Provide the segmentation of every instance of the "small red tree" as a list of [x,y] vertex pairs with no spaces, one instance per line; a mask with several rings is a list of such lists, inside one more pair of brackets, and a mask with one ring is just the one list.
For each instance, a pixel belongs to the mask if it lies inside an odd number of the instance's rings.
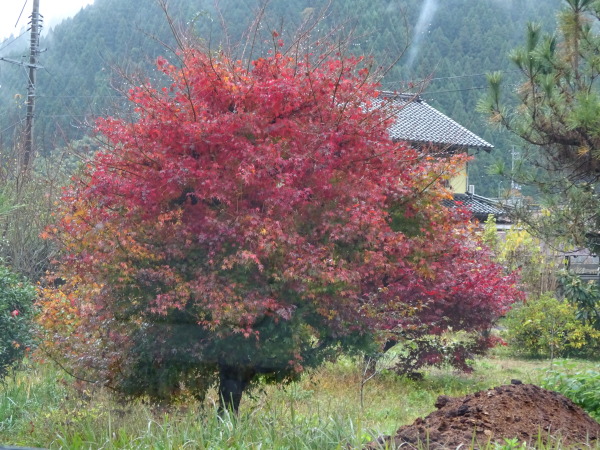
[[[370,104],[379,95],[360,59],[320,59],[316,65],[294,61],[280,54],[254,61],[249,71],[239,62],[187,48],[182,54],[182,69],[160,59],[157,66],[173,83],[159,90],[145,84],[130,91],[137,118],[132,122],[114,118],[99,119],[98,129],[112,145],[106,148],[64,194],[59,227],[52,234],[65,245],[57,273],[68,283],[44,296],[42,318],[53,346],[79,370],[95,370],[104,383],[132,395],[172,396],[183,386],[200,396],[217,379],[223,405],[237,410],[242,393],[252,380],[285,381],[341,351],[364,349],[374,342],[379,330],[407,329],[420,323],[431,333],[451,328],[486,330],[515,294],[511,281],[465,238],[469,225],[465,215],[442,208],[438,164],[453,165],[453,160],[438,163],[388,139],[388,111]],[[65,307],[74,314],[68,324],[54,319]]]

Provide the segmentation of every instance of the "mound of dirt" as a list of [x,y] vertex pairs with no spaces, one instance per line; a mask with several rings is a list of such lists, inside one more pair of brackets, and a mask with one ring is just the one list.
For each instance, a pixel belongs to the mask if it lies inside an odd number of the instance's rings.
[[419,418],[411,425],[401,426],[394,437],[383,437],[367,446],[368,449],[381,448],[382,444],[394,440],[397,448],[455,449],[459,446],[469,448],[473,444],[475,448],[484,447],[491,442],[503,443],[505,438],[517,438],[521,442],[535,444],[540,436],[546,442],[551,436],[565,446],[584,443],[596,444],[600,442],[600,424],[593,419],[583,410],[561,394],[543,389],[534,385],[524,384],[514,379],[511,385],[500,386],[486,391],[482,391],[459,398],[440,396],[435,403],[437,410],[425,418]]

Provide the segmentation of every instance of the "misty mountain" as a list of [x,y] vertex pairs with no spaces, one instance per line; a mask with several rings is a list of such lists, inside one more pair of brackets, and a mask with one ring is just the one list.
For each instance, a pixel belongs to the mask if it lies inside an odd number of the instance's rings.
[[[471,170],[471,182],[482,195],[496,196],[505,181],[487,176],[486,169],[493,159],[500,158],[509,161],[512,142],[509,137],[492,130],[475,111],[475,104],[486,88],[485,72],[504,70],[509,84],[518,80],[507,56],[509,51],[523,43],[526,22],[539,21],[548,31],[555,28],[555,17],[562,0],[334,0],[329,9],[325,10],[326,0],[271,0],[264,12],[261,27],[248,37],[247,30],[261,10],[259,1],[220,0],[218,10],[212,0],[169,0],[167,4],[172,26],[178,30],[188,29],[211,49],[234,48],[248,57],[248,42],[255,42],[254,55],[260,53],[262,42],[269,39],[272,30],[280,30],[284,39],[289,39],[305,20],[317,17],[320,21],[315,33],[325,35],[331,30],[337,30],[336,38],[351,36],[350,49],[358,54],[370,54],[383,69],[395,62],[382,80],[382,88],[390,90],[415,91],[426,81],[422,96],[429,103],[496,146],[492,153],[479,155]],[[160,54],[172,59],[178,44],[166,15],[157,0],[95,0],[94,4],[56,26],[41,39],[40,47],[47,50],[38,58],[44,69],[38,71],[35,126],[38,151],[45,153],[89,132],[96,116],[118,113],[127,107],[119,90],[126,86],[125,79],[142,73],[153,81],[160,76],[154,69],[154,62]],[[25,114],[27,77],[24,68],[0,61],[0,146],[11,145],[21,129]],[[27,52],[8,41],[0,46],[11,53],[4,55],[19,61]]]

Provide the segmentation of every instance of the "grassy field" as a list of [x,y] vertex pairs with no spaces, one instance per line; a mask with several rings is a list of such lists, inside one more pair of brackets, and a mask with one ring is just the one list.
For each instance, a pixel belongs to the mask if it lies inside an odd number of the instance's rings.
[[[6,380],[0,387],[0,445],[78,449],[150,448],[161,449],[224,449],[329,449],[360,448],[363,444],[380,435],[393,433],[398,426],[413,422],[415,418],[429,414],[438,395],[458,396],[510,382],[514,377],[528,383],[538,383],[551,364],[547,361],[516,360],[498,355],[477,361],[475,372],[469,375],[440,370],[429,371],[423,380],[413,381],[385,372],[370,380],[364,387],[362,409],[360,399],[361,372],[357,363],[347,360],[325,366],[306,375],[301,382],[286,386],[270,386],[254,391],[243,400],[239,418],[219,417],[215,410],[216,397],[213,393],[203,405],[190,401],[167,408],[141,402],[121,404],[105,391],[77,385],[67,375],[48,364],[29,365]],[[595,367],[596,363],[580,361],[581,368]]]

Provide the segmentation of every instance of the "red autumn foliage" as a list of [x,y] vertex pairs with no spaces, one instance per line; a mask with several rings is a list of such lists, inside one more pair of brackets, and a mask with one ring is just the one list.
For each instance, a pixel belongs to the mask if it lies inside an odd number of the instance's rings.
[[[506,276],[478,244],[466,212],[443,208],[441,175],[465,163],[458,155],[436,163],[405,144],[392,142],[388,136],[389,108],[378,109],[371,102],[379,94],[360,58],[320,59],[317,64],[299,63],[280,54],[256,60],[248,71],[243,63],[190,48],[182,53],[181,69],[160,58],[158,67],[173,83],[160,90],[145,83],[129,92],[137,117],[131,122],[117,118],[99,119],[98,130],[110,143],[64,193],[59,228],[49,231],[65,248],[56,273],[68,282],[46,293],[43,318],[57,352],[87,374],[93,368],[105,383],[129,393],[169,397],[177,392],[182,382],[199,396],[218,376],[223,397],[236,408],[243,390],[256,376],[275,381],[290,379],[339,351],[363,350],[386,333],[415,337],[452,330],[484,333],[518,294],[512,276]],[[66,327],[51,318],[64,305],[78,318]],[[421,362],[436,362],[434,354],[425,354]],[[456,359],[462,365],[467,355],[457,350]],[[484,348],[489,342],[481,333],[478,343]]]

